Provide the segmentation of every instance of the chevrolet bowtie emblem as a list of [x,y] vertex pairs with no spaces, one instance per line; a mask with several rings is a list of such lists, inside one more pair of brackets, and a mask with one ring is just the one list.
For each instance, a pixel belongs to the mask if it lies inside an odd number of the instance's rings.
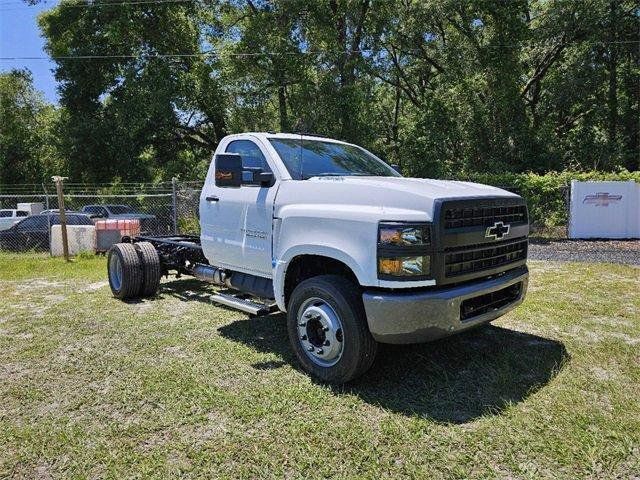
[[488,238],[501,239],[505,236],[509,234],[510,228],[510,224],[505,224],[501,221],[499,221],[494,223],[494,225],[486,229],[485,237]]
[[608,207],[609,204],[618,202],[622,199],[622,195],[612,195],[607,192],[598,192],[598,193],[585,196],[582,203],[585,204],[594,204],[597,206]]

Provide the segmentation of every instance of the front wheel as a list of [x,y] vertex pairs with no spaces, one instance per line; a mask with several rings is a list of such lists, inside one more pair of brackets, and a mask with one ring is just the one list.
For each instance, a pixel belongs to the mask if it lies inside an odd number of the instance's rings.
[[306,371],[320,380],[331,383],[345,383],[363,375],[371,366],[377,353],[377,344],[369,332],[360,293],[358,287],[346,278],[335,275],[322,275],[302,281],[294,290],[289,301],[287,317],[289,339],[296,356]]

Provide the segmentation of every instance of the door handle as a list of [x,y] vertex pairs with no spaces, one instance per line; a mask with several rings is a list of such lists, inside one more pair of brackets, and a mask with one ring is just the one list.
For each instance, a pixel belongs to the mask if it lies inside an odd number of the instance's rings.
[[206,201],[213,202],[218,202],[219,200],[220,199],[216,196],[207,196],[206,199]]

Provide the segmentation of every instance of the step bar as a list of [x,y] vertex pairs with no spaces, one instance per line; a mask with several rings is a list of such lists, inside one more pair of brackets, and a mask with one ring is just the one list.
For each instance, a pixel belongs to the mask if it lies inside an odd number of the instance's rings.
[[259,316],[266,315],[272,312],[277,308],[275,304],[264,304],[241,298],[232,295],[221,293],[217,293],[209,297],[213,302],[248,313],[252,315]]

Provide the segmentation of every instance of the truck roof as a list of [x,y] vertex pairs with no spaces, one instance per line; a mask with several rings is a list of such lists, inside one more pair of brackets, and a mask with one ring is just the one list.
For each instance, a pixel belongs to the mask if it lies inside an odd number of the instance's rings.
[[310,134],[288,133],[264,132],[246,132],[242,133],[229,135],[230,138],[244,138],[247,136],[252,136],[261,138],[265,140],[274,139],[284,139],[307,140],[317,140],[341,144],[349,144],[349,143],[334,139],[317,135]]

